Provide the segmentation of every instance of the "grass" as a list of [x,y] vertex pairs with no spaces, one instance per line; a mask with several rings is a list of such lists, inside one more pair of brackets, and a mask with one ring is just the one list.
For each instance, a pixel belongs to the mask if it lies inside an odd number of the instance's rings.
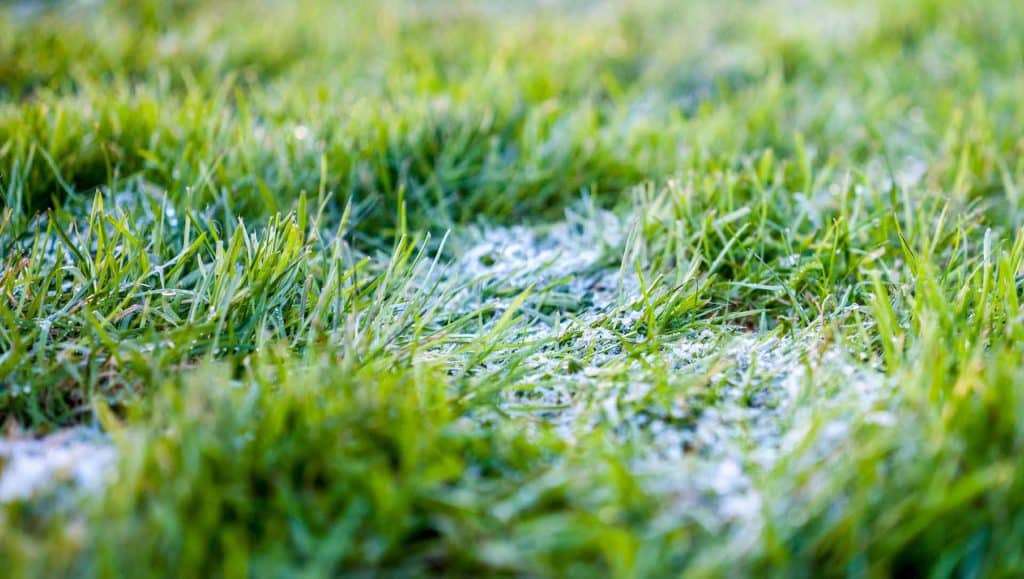
[[[832,2],[454,2],[107,2],[14,2],[0,7],[0,417],[8,437],[41,436],[75,427],[100,431],[119,457],[107,487],[89,494],[67,481],[0,504],[0,555],[10,576],[232,576],[352,575],[1012,577],[1024,573],[1024,393],[1022,152],[1024,11],[1013,2],[939,0]],[[0,477],[17,477],[13,464],[0,454]]]

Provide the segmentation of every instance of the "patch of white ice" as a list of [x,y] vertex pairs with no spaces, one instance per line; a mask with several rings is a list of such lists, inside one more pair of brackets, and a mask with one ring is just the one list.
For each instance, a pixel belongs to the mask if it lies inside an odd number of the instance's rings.
[[75,489],[87,492],[96,492],[102,488],[116,461],[117,454],[111,443],[100,434],[83,428],[63,430],[40,439],[0,439],[0,503],[30,499],[65,483]]

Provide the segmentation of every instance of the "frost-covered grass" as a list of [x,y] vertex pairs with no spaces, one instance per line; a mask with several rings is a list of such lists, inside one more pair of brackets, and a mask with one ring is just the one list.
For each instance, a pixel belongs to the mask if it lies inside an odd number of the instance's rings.
[[762,576],[1018,576],[1024,574],[1024,316],[1024,222],[1020,194],[1024,178],[1024,7],[1002,0],[621,2],[235,2],[101,0],[97,2],[18,1],[0,6],[0,564],[4,576]]

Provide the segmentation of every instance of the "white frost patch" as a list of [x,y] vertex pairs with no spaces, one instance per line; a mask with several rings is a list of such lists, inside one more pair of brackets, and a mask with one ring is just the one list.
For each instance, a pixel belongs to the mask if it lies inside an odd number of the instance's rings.
[[94,492],[102,488],[116,461],[116,450],[103,436],[86,429],[71,429],[56,433],[40,439],[0,439],[0,503],[28,499],[53,489],[63,482],[83,491]]
[[[848,436],[854,420],[869,419],[886,384],[879,373],[851,360],[848,354],[824,338],[821,328],[808,328],[794,335],[738,333],[730,337],[709,332],[660,335],[657,348],[646,343],[639,284],[631,269],[623,272],[618,265],[628,234],[628,221],[601,212],[535,229],[520,227],[471,229],[455,239],[455,258],[442,276],[476,280],[449,306],[466,312],[485,304],[504,311],[527,286],[536,288],[523,307],[521,321],[502,338],[515,346],[483,361],[480,371],[487,376],[500,376],[510,383],[501,393],[499,408],[510,419],[549,426],[570,445],[596,429],[633,450],[632,470],[643,477],[650,490],[665,496],[665,524],[684,519],[698,520],[705,529],[736,528],[739,538],[756,536],[766,504],[758,479],[811,437],[810,451],[800,451],[801,460],[823,461],[832,446]],[[508,362],[522,352],[513,367]]]
[[[812,448],[800,454],[801,460],[825,461],[830,451],[847,435],[855,419],[874,417],[872,408],[886,389],[882,374],[853,365],[844,353],[833,348],[817,355],[819,337],[813,330],[797,339],[744,337],[736,341],[722,358],[730,358],[735,366],[721,378],[717,401],[695,417],[696,426],[677,432],[663,427],[652,431],[653,444],[648,455],[638,461],[637,469],[650,475],[653,488],[671,497],[665,516],[698,518],[709,529],[721,528],[725,523],[741,523],[750,537],[759,529],[764,500],[756,484],[757,474],[772,470],[783,456],[798,450],[798,446],[814,434]],[[681,444],[689,449],[685,454],[677,450]],[[745,376],[753,368],[753,380]]]
[[524,289],[531,285],[541,290],[568,277],[566,291],[575,296],[588,295],[602,307],[606,306],[619,288],[617,276],[607,276],[609,258],[617,259],[621,255],[627,227],[620,218],[607,211],[592,210],[586,214],[542,228],[514,227],[472,228],[460,234],[454,243],[458,256],[449,268],[451,275],[499,284],[505,289]]

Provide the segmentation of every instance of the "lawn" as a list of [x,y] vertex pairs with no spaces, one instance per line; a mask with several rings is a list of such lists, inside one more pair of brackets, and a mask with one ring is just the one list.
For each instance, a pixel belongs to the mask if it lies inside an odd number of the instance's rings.
[[1020,577],[1024,566],[1024,3],[1007,0],[638,0],[464,1],[16,0],[0,6],[0,576],[13,577],[565,576],[570,577]]

